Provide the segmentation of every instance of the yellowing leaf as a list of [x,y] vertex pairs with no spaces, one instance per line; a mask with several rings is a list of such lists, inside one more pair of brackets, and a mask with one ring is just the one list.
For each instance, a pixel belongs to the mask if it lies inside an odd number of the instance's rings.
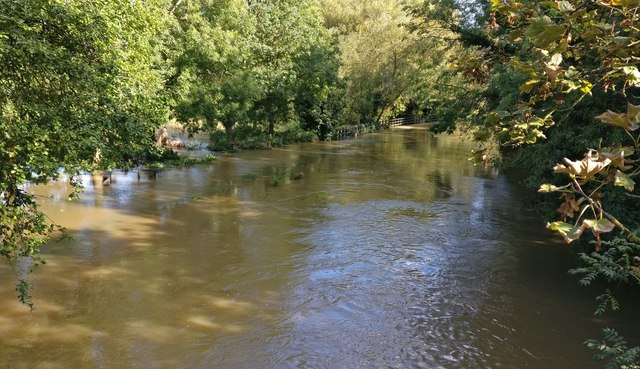
[[556,65],[549,64],[545,63],[545,73],[550,81],[555,81],[562,68]]
[[619,170],[618,169],[615,176],[615,180],[614,185],[624,187],[627,191],[631,192],[634,190],[635,186],[635,181],[625,173]]
[[626,115],[609,110],[606,112],[601,114],[595,117],[595,118],[600,120],[606,124],[617,126],[621,127],[627,130],[631,125]]
[[519,90],[524,93],[530,93],[533,88],[539,81],[537,80],[530,80],[520,86]]
[[633,66],[626,66],[621,68],[622,72],[627,76],[627,82],[631,85],[636,86],[640,86],[640,71],[638,71],[637,67]]
[[611,160],[607,158],[603,160],[595,160],[591,157],[587,157],[579,161],[572,161],[566,158],[564,160],[567,166],[563,166],[569,173],[578,176],[585,177],[590,177],[596,174],[601,171],[610,164],[611,164]]
[[548,229],[558,232],[562,236],[567,243],[569,243],[579,238],[584,230],[584,227],[579,227],[563,222],[557,221],[559,222],[548,223],[547,226]]
[[633,131],[639,128],[640,128],[640,105],[634,105],[629,103],[627,107],[628,108],[626,116],[629,121],[630,124],[628,128],[625,128],[631,131]]
[[563,59],[563,58],[561,53],[556,53],[554,54],[553,54],[550,60],[549,65],[558,66],[562,63]]
[[615,126],[621,127],[629,131],[634,131],[640,128],[640,105],[628,104],[627,109],[627,114],[617,113],[610,110],[596,117],[598,119],[607,124]]
[[558,8],[562,11],[566,12],[570,12],[575,11],[575,8],[570,2],[566,1],[558,1]]
[[604,218],[599,220],[589,219],[583,220],[583,225],[588,228],[592,229],[594,232],[603,233],[611,232],[616,226],[610,221]]
[[539,189],[538,192],[545,193],[554,192],[560,190],[560,188],[554,185],[550,184],[542,184]]
[[619,6],[632,7],[640,4],[640,0],[611,0],[611,3],[609,3],[613,6]]

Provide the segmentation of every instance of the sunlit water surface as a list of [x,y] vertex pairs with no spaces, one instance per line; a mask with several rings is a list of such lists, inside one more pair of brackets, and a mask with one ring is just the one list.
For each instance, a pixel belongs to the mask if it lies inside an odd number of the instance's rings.
[[[573,262],[569,249],[544,230],[544,224],[524,207],[514,186],[493,170],[475,167],[467,161],[470,145],[453,136],[431,137],[425,130],[396,130],[348,141],[306,144],[222,157],[211,165],[162,171],[154,181],[142,173],[116,173],[108,188],[85,178],[85,191],[78,200],[66,201],[70,188],[63,182],[37,190],[50,216],[68,229],[74,239],[45,247],[48,264],[38,271],[33,292],[37,310],[31,313],[16,301],[11,270],[4,263],[0,268],[0,368],[348,368],[598,368],[581,342],[595,336],[604,325],[618,326],[625,334],[639,335],[627,315],[598,320],[592,317],[594,291],[581,290],[566,272]],[[295,181],[287,173],[275,187],[272,182],[282,172],[304,175]]]

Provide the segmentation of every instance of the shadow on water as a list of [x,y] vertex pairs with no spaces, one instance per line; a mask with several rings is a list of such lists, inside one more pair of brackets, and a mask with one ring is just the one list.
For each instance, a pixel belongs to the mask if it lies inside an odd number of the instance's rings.
[[[593,292],[577,288],[575,278],[565,274],[573,260],[569,250],[544,231],[541,222],[520,205],[514,189],[498,174],[467,163],[468,145],[452,136],[432,137],[423,131],[393,131],[349,141],[307,144],[222,157],[212,165],[163,171],[155,181],[119,172],[110,187],[95,185],[86,177],[86,190],[77,201],[64,201],[69,189],[63,182],[36,190],[54,199],[43,204],[54,220],[68,228],[75,239],[45,248],[48,264],[36,274],[34,294],[37,311],[31,314],[16,302],[11,283],[0,285],[0,368],[383,368],[575,368],[596,367],[580,343],[606,323],[623,328],[628,316],[598,322],[591,317]],[[273,176],[284,171],[305,174],[300,180],[287,175],[274,187]],[[0,266],[2,280],[11,280],[7,267]],[[627,327],[628,334],[640,335]]]

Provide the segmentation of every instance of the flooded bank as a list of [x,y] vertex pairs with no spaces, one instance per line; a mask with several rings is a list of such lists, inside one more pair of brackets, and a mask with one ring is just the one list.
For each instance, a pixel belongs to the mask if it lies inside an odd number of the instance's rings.
[[16,301],[10,269],[0,265],[0,368],[487,368],[577,368],[598,367],[581,343],[608,324],[621,327],[623,333],[640,336],[636,327],[627,327],[630,316],[620,315],[603,322],[593,318],[593,292],[578,288],[576,278],[566,274],[574,259],[566,245],[544,230],[544,224],[522,205],[516,188],[494,170],[472,166],[467,159],[470,145],[453,136],[433,137],[423,130],[394,130],[347,141],[305,144],[221,157],[211,165],[165,170],[154,179],[116,172],[110,186],[102,186],[85,177],[85,191],[76,201],[65,200],[70,189],[64,182],[39,189],[47,214],[67,228],[74,239],[47,246],[44,251],[48,264],[39,270],[34,281],[34,314]]

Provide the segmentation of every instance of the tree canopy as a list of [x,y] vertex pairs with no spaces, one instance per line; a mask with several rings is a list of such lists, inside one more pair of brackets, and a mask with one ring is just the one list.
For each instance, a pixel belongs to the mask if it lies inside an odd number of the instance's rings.
[[[30,257],[37,266],[40,261],[39,246],[48,239],[54,229],[37,207],[33,197],[25,191],[25,183],[43,183],[59,177],[61,168],[72,174],[85,170],[131,164],[151,154],[154,149],[152,138],[154,130],[165,118],[167,110],[163,103],[162,73],[158,66],[157,40],[164,31],[162,4],[155,2],[83,1],[26,0],[21,2],[0,1],[0,91],[0,131],[3,137],[0,141],[0,254],[12,261],[19,257]],[[20,298],[28,303],[25,279],[20,276]]]

